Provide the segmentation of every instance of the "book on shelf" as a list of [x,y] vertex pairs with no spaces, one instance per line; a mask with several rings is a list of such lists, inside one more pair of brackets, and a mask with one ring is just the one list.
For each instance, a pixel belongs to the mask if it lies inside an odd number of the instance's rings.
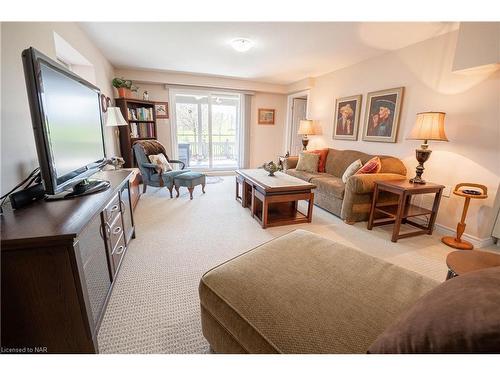
[[132,138],[155,138],[154,125],[153,123],[139,123],[131,122],[130,125],[130,133]]
[[147,108],[139,107],[137,108],[128,108],[128,117],[129,121],[154,121],[153,113],[153,109],[151,108]]

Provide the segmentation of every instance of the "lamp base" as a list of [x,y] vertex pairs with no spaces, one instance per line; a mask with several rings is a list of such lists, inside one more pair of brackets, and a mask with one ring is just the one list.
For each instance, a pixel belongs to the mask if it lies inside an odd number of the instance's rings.
[[421,177],[424,171],[424,164],[429,158],[432,151],[430,149],[424,148],[423,147],[420,149],[416,149],[416,158],[419,163],[417,167],[416,168],[416,176],[409,180],[411,183],[420,184],[424,184],[427,182]]
[[307,138],[302,138],[303,151],[306,151],[307,150],[307,146],[309,142],[309,139]]

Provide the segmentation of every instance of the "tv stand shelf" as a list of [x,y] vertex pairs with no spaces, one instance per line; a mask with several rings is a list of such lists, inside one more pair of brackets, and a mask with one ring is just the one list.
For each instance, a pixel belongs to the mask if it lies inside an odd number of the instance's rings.
[[109,181],[111,186],[104,191],[67,200],[47,201],[38,201],[24,208],[4,213],[1,217],[1,347],[6,348],[26,348],[45,347],[48,353],[98,353],[97,335],[102,318],[124,255],[135,233],[131,203],[130,180],[134,173],[130,170],[98,172],[92,177]]

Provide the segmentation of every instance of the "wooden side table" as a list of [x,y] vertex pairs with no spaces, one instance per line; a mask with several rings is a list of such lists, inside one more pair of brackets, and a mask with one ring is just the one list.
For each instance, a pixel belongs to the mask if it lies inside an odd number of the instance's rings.
[[[367,227],[370,231],[375,226],[377,226],[394,223],[394,227],[391,241],[396,243],[398,239],[424,234],[432,234],[444,186],[431,183],[421,184],[415,184],[405,180],[393,180],[389,181],[376,181],[375,186],[369,219]],[[433,206],[431,210],[412,204],[410,199],[414,195],[423,194],[434,193],[435,194]],[[384,191],[392,193],[398,196],[398,204],[378,204],[379,193]],[[410,218],[424,215],[430,215],[427,227],[408,219]],[[409,233],[400,234],[400,227],[403,222],[410,225],[420,229]],[[385,217],[375,219],[375,213],[382,213]]]
[[500,266],[500,254],[497,254],[490,252],[476,250],[474,251],[454,251],[448,254],[446,261],[449,270],[446,279],[448,279],[470,272],[486,268],[495,267]]

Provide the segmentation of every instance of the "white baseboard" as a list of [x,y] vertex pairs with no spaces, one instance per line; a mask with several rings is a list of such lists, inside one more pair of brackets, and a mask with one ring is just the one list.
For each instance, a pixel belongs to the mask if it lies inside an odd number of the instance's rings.
[[[491,236],[487,238],[480,238],[464,233],[462,236],[463,239],[473,244],[475,248],[481,248],[491,246],[495,243],[493,237]],[[441,224],[436,223],[435,226],[434,231],[446,236],[451,236],[455,237],[456,233],[455,229],[450,228]],[[411,219],[418,223],[426,225],[428,220],[418,217],[414,217]]]

